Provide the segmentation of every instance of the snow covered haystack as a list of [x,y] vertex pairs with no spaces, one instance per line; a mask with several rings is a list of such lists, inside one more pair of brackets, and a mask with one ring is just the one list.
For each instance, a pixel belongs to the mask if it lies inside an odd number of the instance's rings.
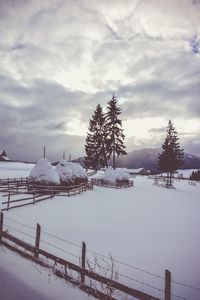
[[75,184],[84,183],[88,181],[88,179],[86,171],[84,169],[80,164],[76,163],[68,162],[68,163],[70,167],[72,172],[73,178]]
[[123,170],[118,170],[108,169],[108,171],[107,169],[101,177],[101,179],[103,182],[118,183],[127,183],[128,185],[129,181],[129,176],[127,172]]
[[33,168],[30,173],[29,176],[29,181],[39,184],[60,184],[60,179],[58,174],[54,169],[49,161],[45,158],[41,158]]
[[58,174],[59,175],[61,184],[66,185],[71,185],[75,182],[74,181],[72,170],[70,164],[70,163],[63,159],[57,164],[55,170]]

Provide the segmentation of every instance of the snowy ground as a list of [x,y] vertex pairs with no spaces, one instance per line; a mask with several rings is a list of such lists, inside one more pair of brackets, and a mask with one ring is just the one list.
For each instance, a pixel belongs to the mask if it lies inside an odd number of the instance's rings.
[[[32,205],[12,210],[5,213],[5,222],[9,231],[19,237],[33,244],[35,232],[35,226],[37,222],[42,226],[41,247],[48,250],[73,262],[78,263],[81,252],[81,241],[85,241],[88,249],[106,255],[110,252],[115,260],[128,263],[132,268],[115,261],[119,273],[133,279],[129,279],[120,275],[119,280],[134,288],[141,290],[163,299],[163,293],[156,289],[164,290],[164,280],[137,269],[139,268],[163,277],[165,268],[172,272],[172,280],[190,285],[199,289],[197,290],[172,283],[172,293],[185,299],[196,300],[200,299],[200,270],[199,266],[200,256],[200,237],[199,232],[200,220],[199,216],[200,206],[200,183],[195,186],[188,185],[187,181],[175,182],[176,190],[170,190],[153,185],[153,181],[144,177],[135,177],[135,187],[119,190],[99,187],[95,187],[93,191],[89,191],[74,197],[57,197],[51,200],[47,200],[34,206]],[[0,165],[0,177],[17,177],[26,176],[31,166],[15,166],[15,170],[7,170]],[[87,257],[91,262],[96,256],[100,264],[104,263],[100,256],[87,251]],[[49,233],[75,244],[74,246],[46,234]],[[34,228],[29,228],[14,222],[12,220],[26,224]],[[63,250],[55,249],[54,245]],[[25,232],[24,235],[16,230]],[[2,264],[2,259],[0,259],[0,267]],[[175,295],[172,299],[178,299]],[[0,252],[1,256],[6,254]],[[149,284],[155,288],[149,287]],[[80,299],[84,299],[81,295]]]
[[83,300],[94,299],[78,289],[73,287],[72,285],[57,277],[48,269],[42,267],[21,257],[18,255],[5,248],[0,250],[0,299],[5,300],[55,300],[53,299],[62,300],[70,299],[79,300],[79,299]]

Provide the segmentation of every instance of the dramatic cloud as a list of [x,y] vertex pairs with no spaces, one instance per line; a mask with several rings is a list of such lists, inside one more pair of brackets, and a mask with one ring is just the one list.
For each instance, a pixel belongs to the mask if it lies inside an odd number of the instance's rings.
[[89,1],[51,0],[35,1],[1,0],[0,8],[0,125],[3,129],[0,133],[0,149],[6,149],[12,159],[36,160],[41,156],[43,145],[47,145],[47,152],[51,160],[58,159],[64,150],[74,156],[84,155],[84,142],[89,120],[98,102],[105,108],[114,91],[123,110],[122,116],[128,150],[136,148],[160,146],[163,140],[168,120],[172,119],[180,136],[180,141],[187,151],[199,154],[200,111],[199,97],[200,93],[200,2],[196,0],[153,1],[131,0]]

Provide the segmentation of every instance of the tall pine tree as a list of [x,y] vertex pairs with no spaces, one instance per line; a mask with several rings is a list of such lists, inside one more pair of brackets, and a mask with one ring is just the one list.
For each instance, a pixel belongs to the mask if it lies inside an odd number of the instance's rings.
[[172,184],[172,176],[175,171],[184,164],[184,156],[183,149],[181,149],[179,144],[179,140],[177,136],[177,132],[176,132],[172,122],[169,120],[167,128],[167,134],[164,142],[162,145],[162,149],[163,149],[162,153],[158,155],[158,162],[160,170],[164,172],[167,172],[168,176],[168,180],[167,185],[171,186]]
[[109,137],[107,140],[107,145],[109,153],[109,159],[113,154],[113,169],[115,169],[116,163],[116,156],[125,155],[127,154],[125,150],[124,140],[125,136],[123,133],[122,125],[122,121],[118,118],[121,113],[121,109],[118,106],[117,100],[113,93],[112,99],[108,102],[106,118],[107,125],[109,132]]
[[97,106],[91,119],[90,118],[89,127],[89,131],[86,138],[85,153],[86,151],[85,163],[88,168],[92,168],[96,169],[100,166],[105,167],[107,167],[107,159],[108,153],[106,140],[108,132],[107,133],[106,117],[102,110],[102,109],[101,105],[97,105]]

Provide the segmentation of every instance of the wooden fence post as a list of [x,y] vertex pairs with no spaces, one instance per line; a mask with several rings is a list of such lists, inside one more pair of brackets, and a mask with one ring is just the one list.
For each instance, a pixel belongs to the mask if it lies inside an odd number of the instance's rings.
[[9,191],[7,205],[7,212],[9,210],[10,198],[10,191]]
[[171,272],[167,270],[165,270],[165,300],[171,300]]
[[[82,255],[81,266],[84,270],[85,268],[86,254],[86,246],[85,242],[82,242]],[[81,273],[81,283],[83,283],[84,285],[85,281],[85,275]]]
[[3,216],[4,218],[3,212],[1,212],[0,217],[0,244],[2,243],[2,239],[3,225]]
[[41,226],[37,223],[36,233],[35,246],[34,258],[37,259],[38,259],[39,255],[39,250],[40,238],[41,230]]
[[35,204],[35,193],[33,193],[33,204]]

